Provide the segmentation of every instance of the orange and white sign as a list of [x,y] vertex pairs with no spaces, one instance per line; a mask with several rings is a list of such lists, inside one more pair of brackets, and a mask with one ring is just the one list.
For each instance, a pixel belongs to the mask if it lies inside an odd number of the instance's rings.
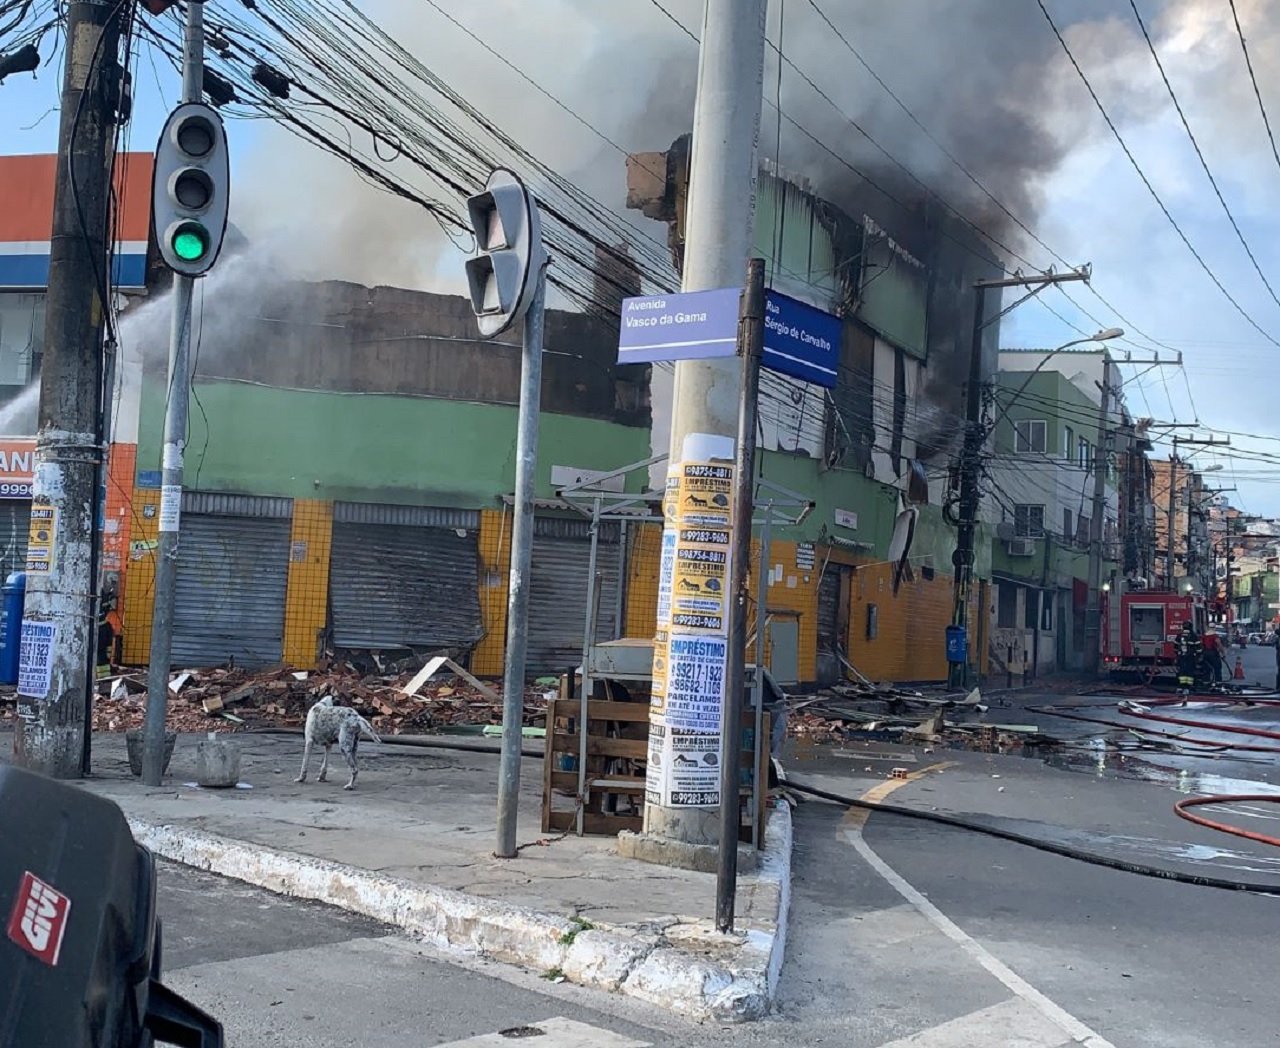
[[0,499],[27,499],[31,498],[35,458],[36,442],[34,438],[8,438],[0,437]]

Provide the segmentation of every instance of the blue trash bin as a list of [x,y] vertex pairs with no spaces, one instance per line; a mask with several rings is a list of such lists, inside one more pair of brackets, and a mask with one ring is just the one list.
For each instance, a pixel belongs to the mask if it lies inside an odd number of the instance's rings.
[[951,625],[946,628],[946,658],[949,663],[958,664],[963,664],[967,662],[967,628],[962,626]]
[[26,577],[26,572],[16,572],[9,575],[0,591],[0,683],[16,684],[18,680],[21,626],[24,608]]

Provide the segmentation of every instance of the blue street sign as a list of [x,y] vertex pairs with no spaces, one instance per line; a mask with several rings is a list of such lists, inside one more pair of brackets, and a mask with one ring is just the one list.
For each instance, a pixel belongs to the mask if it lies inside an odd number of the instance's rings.
[[791,297],[769,290],[766,294],[766,314],[762,366],[826,388],[834,388],[837,382],[842,330],[842,323],[839,318]]
[[736,287],[697,292],[626,298],[622,303],[618,363],[623,364],[735,356],[741,290]]

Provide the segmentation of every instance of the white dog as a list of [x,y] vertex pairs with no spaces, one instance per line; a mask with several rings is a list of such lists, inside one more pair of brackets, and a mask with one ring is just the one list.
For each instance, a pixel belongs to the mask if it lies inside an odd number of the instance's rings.
[[343,789],[353,790],[358,775],[357,748],[360,735],[365,734],[374,741],[382,742],[368,721],[351,708],[334,706],[332,695],[321,699],[309,710],[305,724],[305,747],[301,772],[295,782],[305,782],[313,747],[318,744],[324,747],[324,753],[317,781],[326,782],[330,748],[336,742],[350,769],[350,779]]

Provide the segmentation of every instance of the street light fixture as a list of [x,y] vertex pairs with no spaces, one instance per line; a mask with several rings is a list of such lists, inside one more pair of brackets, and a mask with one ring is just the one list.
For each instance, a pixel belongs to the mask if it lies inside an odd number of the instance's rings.
[[1034,378],[1048,363],[1055,355],[1074,346],[1091,342],[1097,342],[1102,343],[1123,337],[1125,333],[1124,329],[1116,327],[1099,330],[1094,335],[1070,341],[1048,352],[1010,399],[997,419],[997,424],[1024,392]]

